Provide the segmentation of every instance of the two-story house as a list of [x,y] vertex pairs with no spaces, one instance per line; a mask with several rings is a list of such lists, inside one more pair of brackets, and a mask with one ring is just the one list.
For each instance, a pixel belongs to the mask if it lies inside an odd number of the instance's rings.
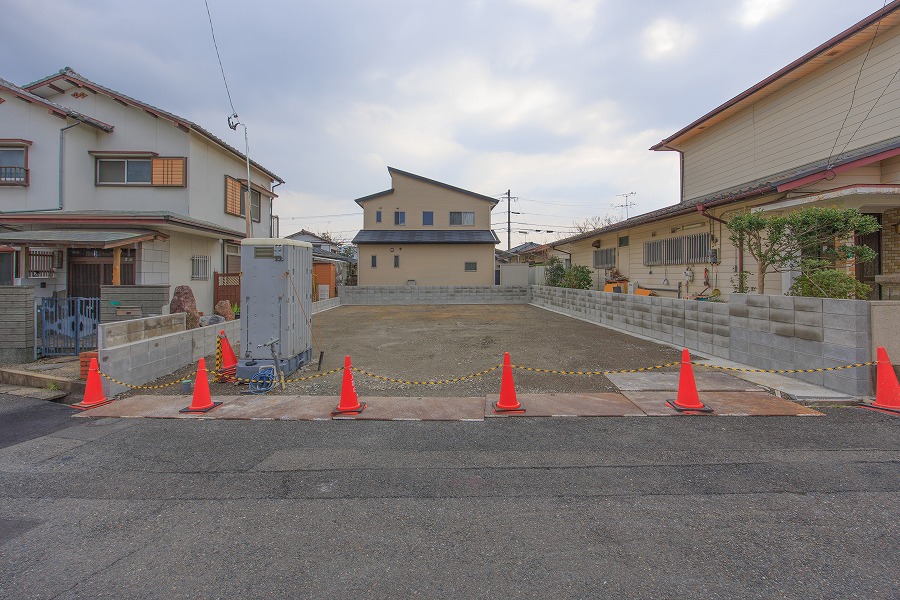
[[[725,297],[734,289],[737,272],[748,271],[751,285],[756,284],[757,266],[753,258],[731,244],[725,222],[740,211],[753,210],[784,212],[811,205],[853,207],[880,220],[882,231],[859,241],[870,245],[880,254],[877,263],[856,266],[855,277],[875,287],[872,298],[896,296],[898,289],[877,285],[881,275],[900,274],[900,78],[900,0],[894,1],[650,148],[678,154],[682,168],[679,203],[602,228],[555,242],[552,247],[571,253],[573,263],[596,268],[598,290],[612,272],[630,277],[631,282],[665,295],[688,298],[718,291]],[[797,273],[779,272],[765,276],[766,294],[784,294]]]
[[22,87],[0,79],[0,242],[9,250],[0,256],[10,264],[0,270],[1,284],[33,285],[37,296],[98,297],[101,284],[150,284],[191,285],[200,311],[212,312],[214,271],[240,271],[240,240],[246,237],[248,209],[253,237],[278,237],[278,221],[273,212],[274,188],[284,180],[257,163],[250,161],[251,197],[247,207],[247,156],[195,123],[86,79],[68,67],[55,74]]
[[352,240],[358,247],[358,285],[414,285],[437,286],[462,285],[493,285],[495,277],[494,248],[500,241],[491,227],[491,210],[499,203],[496,199],[393,168],[387,167],[391,178],[391,189],[354,200],[364,209],[364,228]]

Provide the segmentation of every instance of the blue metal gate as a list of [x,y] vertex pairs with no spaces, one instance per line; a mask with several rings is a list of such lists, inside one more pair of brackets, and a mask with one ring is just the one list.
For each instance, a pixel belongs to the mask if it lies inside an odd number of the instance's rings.
[[44,356],[76,355],[85,350],[96,349],[98,344],[98,328],[100,321],[100,298],[82,298],[74,297],[72,298],[42,298],[39,308],[40,354]]

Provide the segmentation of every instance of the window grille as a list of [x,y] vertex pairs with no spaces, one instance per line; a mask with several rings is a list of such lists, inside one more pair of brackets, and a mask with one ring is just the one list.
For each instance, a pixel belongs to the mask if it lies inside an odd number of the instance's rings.
[[209,270],[210,256],[192,256],[191,261],[191,280],[209,280]]
[[699,233],[662,240],[644,242],[643,264],[648,266],[693,264],[709,262],[709,233]]
[[29,253],[28,278],[50,278],[55,275],[55,271],[53,267],[54,261],[54,255],[53,251],[47,250],[31,250]]

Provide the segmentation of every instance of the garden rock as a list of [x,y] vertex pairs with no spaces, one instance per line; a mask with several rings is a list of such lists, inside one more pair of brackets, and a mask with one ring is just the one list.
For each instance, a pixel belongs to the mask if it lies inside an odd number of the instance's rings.
[[199,327],[200,315],[196,305],[196,301],[191,288],[183,285],[184,286],[177,286],[174,291],[173,298],[170,304],[170,314],[182,313],[186,313],[186,329],[190,330]]

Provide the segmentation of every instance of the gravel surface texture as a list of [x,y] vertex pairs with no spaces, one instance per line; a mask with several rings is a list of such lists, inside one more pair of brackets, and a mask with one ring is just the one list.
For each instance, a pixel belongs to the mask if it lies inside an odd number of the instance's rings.
[[[325,351],[321,372],[342,368],[345,355],[349,355],[355,368],[389,378],[410,381],[439,381],[477,373],[502,364],[503,352],[510,352],[512,364],[553,370],[576,371],[603,371],[653,366],[681,360],[678,350],[527,305],[505,306],[480,305],[438,306],[344,306],[315,315],[312,324],[315,361],[320,349]],[[359,394],[401,396],[438,396],[445,397],[482,396],[499,391],[500,369],[482,376],[450,384],[434,385],[405,385],[353,373]],[[584,392],[609,392],[617,389],[605,376],[554,375],[514,369],[514,379],[519,393]],[[340,393],[341,373],[303,382],[289,383],[283,393],[293,395],[336,395]],[[235,394],[235,386],[231,384],[213,384],[212,394]],[[317,374],[316,365],[312,364],[289,376],[294,379]]]

